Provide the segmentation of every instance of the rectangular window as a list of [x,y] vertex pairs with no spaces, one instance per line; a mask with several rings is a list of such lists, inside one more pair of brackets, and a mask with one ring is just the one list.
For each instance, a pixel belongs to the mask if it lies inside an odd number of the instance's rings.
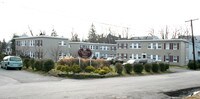
[[131,50],[132,48],[132,44],[131,43],[129,47],[130,47]]
[[162,44],[160,43],[158,43],[158,49],[162,49]]
[[141,59],[141,55],[138,55],[138,59]]
[[137,59],[138,55],[137,53],[135,56],[134,54],[134,59]]
[[96,46],[96,49],[98,49],[98,46]]
[[138,44],[138,48],[141,48],[141,44],[139,42]]
[[177,60],[177,56],[173,56],[173,62],[179,62]]
[[156,43],[153,43],[153,49],[156,49]]
[[165,62],[169,62],[169,56],[168,56],[163,57],[165,58]]
[[137,48],[137,44],[135,43],[133,43],[133,48],[137,49],[135,48]]
[[64,41],[59,41],[59,46],[66,46],[66,42]]
[[129,59],[132,59],[133,58],[133,54],[130,54],[129,57]]
[[177,50],[177,43],[173,43],[173,50]]
[[156,60],[156,55],[153,55],[153,60]]
[[159,58],[156,60],[161,61],[161,56],[160,55],[156,56]]
[[151,48],[152,43],[149,43],[148,45],[148,49],[152,49]]
[[171,44],[167,43],[166,44],[166,49],[169,50],[170,48],[169,44],[170,45]]

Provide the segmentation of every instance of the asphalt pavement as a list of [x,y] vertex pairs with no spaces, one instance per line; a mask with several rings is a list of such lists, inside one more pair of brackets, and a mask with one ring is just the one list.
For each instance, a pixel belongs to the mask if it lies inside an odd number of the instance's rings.
[[102,79],[89,79],[85,80],[67,79],[60,78],[35,74],[26,71],[12,70],[8,70],[0,69],[0,99],[170,99],[172,98],[162,93],[175,90],[187,88],[200,86],[200,71],[194,71],[186,70],[182,71],[182,70],[175,73],[167,74],[143,76],[125,77],[106,78]]

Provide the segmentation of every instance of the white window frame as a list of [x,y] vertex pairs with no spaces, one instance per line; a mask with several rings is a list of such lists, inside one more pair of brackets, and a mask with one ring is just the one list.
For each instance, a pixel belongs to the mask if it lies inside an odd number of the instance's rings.
[[165,56],[165,62],[169,62],[169,56]]
[[162,49],[162,44],[160,43],[158,43],[158,45],[157,49]]
[[170,44],[168,43],[165,44],[165,49],[168,50],[170,49]]
[[173,62],[179,62],[177,60],[177,56],[173,56]]
[[173,50],[177,50],[177,43],[173,43]]
[[152,43],[148,43],[148,49],[152,49]]

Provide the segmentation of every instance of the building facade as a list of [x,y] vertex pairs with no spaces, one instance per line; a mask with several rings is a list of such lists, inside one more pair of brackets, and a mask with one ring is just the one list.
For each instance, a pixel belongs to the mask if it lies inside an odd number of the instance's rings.
[[16,50],[16,54],[19,55],[27,56],[31,58],[40,59],[54,59],[52,60],[57,61],[58,59],[69,55],[69,40],[66,38],[60,37],[56,37],[52,36],[40,35],[42,36],[25,37],[23,37],[15,38]]
[[98,58],[102,58],[115,57],[116,55],[116,44],[111,44],[101,43],[97,43],[81,42],[69,42],[70,48],[70,55],[74,57],[78,57],[78,50],[81,48],[87,48],[91,49],[92,53],[92,57],[96,56],[94,57]]
[[[200,60],[200,36],[195,36],[194,39],[195,48],[195,52],[194,55],[195,53],[195,58],[196,60]],[[193,47],[191,39],[187,40],[189,41],[189,60],[193,60]]]
[[[194,36],[194,40],[195,48],[194,46],[195,50],[195,54],[194,52],[195,58],[196,60],[200,61],[200,36]],[[192,40],[192,36],[179,36],[179,38],[184,39],[186,39],[189,43],[189,54],[188,52],[189,56],[189,59],[190,61],[193,60],[193,47]]]
[[178,65],[182,66],[187,65],[188,61],[188,53],[189,45],[187,41],[182,39],[161,40],[157,39],[154,39],[152,40],[116,40],[117,44],[117,57],[126,61],[130,59],[152,59],[159,62],[164,62],[168,63],[172,65]]

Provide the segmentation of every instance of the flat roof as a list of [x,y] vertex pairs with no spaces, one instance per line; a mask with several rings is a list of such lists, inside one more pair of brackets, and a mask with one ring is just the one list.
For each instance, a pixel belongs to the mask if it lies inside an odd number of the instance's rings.
[[131,41],[140,42],[169,42],[173,41],[174,42],[178,41],[181,42],[179,41],[183,42],[187,42],[188,44],[188,41],[184,39],[154,39],[152,40],[114,40],[117,42],[133,42]]
[[103,43],[97,43],[85,42],[69,42],[69,44],[88,44],[97,45],[95,44],[102,45],[117,45],[115,44]]
[[64,39],[68,40],[68,38],[61,37],[57,37],[44,35],[39,35],[41,36],[35,36],[25,37],[21,37],[13,38],[17,40],[24,39],[29,39],[42,38],[46,38],[59,39]]

